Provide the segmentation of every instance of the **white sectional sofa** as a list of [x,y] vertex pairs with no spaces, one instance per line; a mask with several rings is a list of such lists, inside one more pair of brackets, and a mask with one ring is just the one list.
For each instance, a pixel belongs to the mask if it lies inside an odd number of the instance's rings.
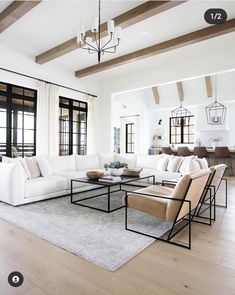
[[[8,203],[15,206],[69,194],[70,192],[71,178],[85,177],[86,171],[93,170],[104,169],[104,163],[108,164],[113,161],[119,161],[127,163],[129,168],[143,168],[142,175],[155,174],[156,181],[169,180],[177,178],[189,171],[203,169],[208,167],[206,159],[199,160],[193,156],[184,158],[166,155],[142,155],[126,154],[122,155],[116,154],[94,154],[83,156],[78,155],[64,156],[38,156],[31,158],[20,158],[14,159],[3,157],[3,161],[0,164],[0,201]],[[80,183],[75,183],[75,191],[79,191],[83,187],[89,185]]]

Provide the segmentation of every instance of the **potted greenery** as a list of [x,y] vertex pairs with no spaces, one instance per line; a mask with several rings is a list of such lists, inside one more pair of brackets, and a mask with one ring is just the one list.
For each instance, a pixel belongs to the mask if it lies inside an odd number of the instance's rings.
[[109,164],[105,164],[104,167],[106,170],[110,169],[110,171],[111,175],[116,176],[121,176],[123,174],[124,170],[124,168],[128,168],[128,165],[125,163],[120,162],[118,161],[114,161]]

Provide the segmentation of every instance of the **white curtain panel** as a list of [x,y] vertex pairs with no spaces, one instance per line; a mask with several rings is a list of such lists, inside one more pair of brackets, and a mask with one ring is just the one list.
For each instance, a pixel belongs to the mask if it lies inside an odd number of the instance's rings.
[[94,130],[94,98],[90,96],[88,96],[88,117],[87,134],[87,154],[91,154],[95,153],[95,148],[94,135],[95,137]]
[[43,154],[50,155],[59,155],[59,90],[58,86],[57,86],[40,81],[38,85],[37,110],[37,142],[36,147],[37,155],[41,155]]

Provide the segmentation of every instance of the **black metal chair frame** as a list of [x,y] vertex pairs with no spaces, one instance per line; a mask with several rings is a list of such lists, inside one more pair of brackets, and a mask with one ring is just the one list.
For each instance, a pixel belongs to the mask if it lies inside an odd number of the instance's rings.
[[[134,192],[135,194],[154,197],[158,198],[171,200],[176,201],[181,203],[181,205],[175,218],[173,222],[173,224],[166,239],[161,238],[163,237],[158,237],[151,235],[132,229],[128,228],[128,193],[134,193],[126,191],[125,196],[125,229],[133,232],[159,240],[168,243],[181,247],[188,249],[191,249],[191,223],[193,222],[206,224],[207,226],[207,223],[202,222],[194,220],[195,215],[200,201],[200,197],[197,205],[192,211],[191,206],[191,201],[189,200],[185,200],[185,196],[186,197],[192,182],[192,179],[191,179],[185,194],[184,199],[172,198],[170,197],[153,195],[144,193]],[[180,232],[187,226],[188,226],[188,243],[184,244],[178,242],[172,241],[171,240]],[[177,220],[179,214],[184,203],[187,203],[188,205],[189,212],[181,218]],[[184,225],[174,232],[175,227],[183,221],[187,221]],[[205,189],[210,189],[207,187],[205,187]],[[210,199],[211,197],[211,192],[210,194]],[[209,203],[212,204],[212,202]]]
[[[202,202],[199,207],[196,216],[205,219],[209,219],[210,221],[210,226],[211,224],[211,218],[206,217],[201,215],[207,210],[213,206],[214,210],[213,211],[213,216],[212,220],[215,221],[216,219],[216,207],[220,207],[227,208],[228,198],[228,193],[227,195],[228,187],[227,180],[224,176],[226,172],[227,168],[226,168],[222,176],[218,186],[217,189],[216,189],[214,185],[208,185],[210,192],[210,198],[209,204],[206,202]],[[219,204],[216,203],[216,195],[219,189],[222,182],[223,180],[225,183],[225,205]],[[207,204],[209,205],[202,211],[201,210],[203,205],[204,205]],[[212,178],[211,183],[213,179],[214,178]],[[208,201],[207,199],[206,201]]]

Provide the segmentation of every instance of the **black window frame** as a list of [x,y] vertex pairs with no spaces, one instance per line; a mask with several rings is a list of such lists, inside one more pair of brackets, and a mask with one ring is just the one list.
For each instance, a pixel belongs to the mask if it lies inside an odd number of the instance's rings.
[[[6,91],[0,89],[0,96],[6,97],[6,103],[0,101],[0,107],[5,108],[6,110],[6,149],[2,150],[7,152],[4,154],[8,157],[12,157],[13,151],[12,151],[14,139],[17,137],[17,129],[22,130],[22,142],[21,147],[19,150],[21,157],[28,156],[36,156],[36,136],[37,128],[36,124],[37,118],[37,90],[26,87],[25,86],[17,85],[0,81],[0,85],[1,84],[6,86]],[[33,120],[34,124],[33,128],[24,128],[24,114],[27,110],[27,106],[25,105],[25,101],[33,102],[33,107],[29,107],[31,113],[32,109],[33,109],[32,115],[34,119]],[[33,143],[25,143],[24,138],[24,131],[29,130],[34,132],[33,137]],[[17,125],[17,117],[12,118],[13,112],[22,110],[22,126],[20,129]],[[18,99],[23,101],[22,107],[16,106],[13,102],[14,99]],[[13,88],[18,88],[22,89],[22,94],[17,93],[13,91]],[[34,94],[32,96],[24,94],[26,90]],[[16,140],[17,149],[19,147],[20,143],[19,145]],[[29,144],[28,150],[26,144]],[[0,143],[2,145],[4,143]],[[0,127],[1,128],[5,127]]]
[[[190,116],[172,117],[170,117],[169,122],[169,129],[170,139],[169,137],[170,144],[194,144],[194,136],[195,136],[194,132],[192,133],[190,133],[190,128],[194,127],[194,115],[190,115]],[[180,137],[180,141],[179,143],[176,139],[178,135]],[[178,125],[179,126],[175,126],[175,123],[177,119]],[[189,140],[192,135],[193,139],[192,141]],[[172,139],[174,135],[175,140],[172,140]],[[184,140],[186,136],[188,140]],[[186,129],[188,132],[185,132]],[[174,129],[174,134],[173,132]],[[178,134],[177,132],[178,130]]]
[[[60,96],[59,99],[59,113],[60,111],[59,118],[59,155],[65,155],[61,153],[63,152],[61,151],[68,151],[68,155],[74,154],[76,153],[73,150],[74,147],[77,147],[78,151],[76,154],[83,155],[87,154],[87,134],[88,112],[88,103],[84,101],[77,100],[62,96]],[[61,124],[63,121],[61,118],[61,109],[67,109],[68,113],[69,119],[64,121],[68,122],[68,132],[61,131]],[[81,112],[85,113],[85,117],[86,117],[85,123],[80,121],[74,121],[73,118],[73,112],[75,111]],[[74,129],[74,123],[75,123],[78,122],[85,124],[85,133],[78,132],[74,132],[73,127]],[[62,134],[68,134],[68,144],[61,143]],[[75,134],[77,135],[79,139],[79,143],[78,144],[74,144],[74,139],[73,138]],[[81,144],[81,135],[85,135],[85,144]],[[84,153],[81,153],[82,149],[83,148],[85,149]],[[80,104],[85,105],[85,108],[79,106],[82,105]],[[67,103],[63,103],[63,100],[68,102],[68,105]],[[67,147],[66,149],[62,149],[62,147]],[[80,127],[81,129],[81,124]]]
[[[134,123],[126,123],[126,136],[125,140],[126,144],[126,153],[130,154],[134,154],[134,149],[135,145],[134,138],[135,134],[134,131]],[[131,141],[128,140],[129,136],[127,135],[131,135]],[[129,127],[131,127],[131,132],[129,132]],[[129,146],[131,146],[131,149],[129,149]]]

